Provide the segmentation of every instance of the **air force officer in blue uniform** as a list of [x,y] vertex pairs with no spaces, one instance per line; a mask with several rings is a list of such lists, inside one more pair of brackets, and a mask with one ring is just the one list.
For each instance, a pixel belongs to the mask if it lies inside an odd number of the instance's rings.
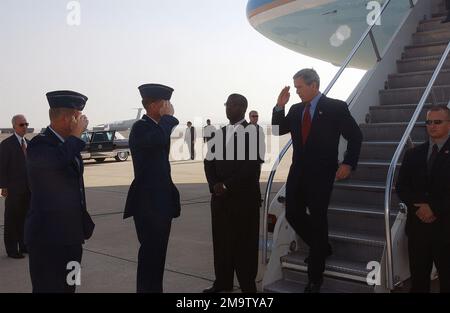
[[170,143],[170,136],[174,127],[180,123],[173,115],[174,111],[170,101],[173,89],[164,85],[154,84],[148,84],[138,87],[142,97],[142,103],[147,112],[142,119],[134,124],[130,133],[129,144],[133,160],[134,172],[135,177],[129,190],[125,209],[124,218],[133,216],[140,246],[138,258],[137,281],[137,293],[161,293],[163,289],[163,278],[166,254],[172,219],[180,215],[180,198],[179,193],[172,181],[169,159]]
[[82,254],[82,243],[92,234],[93,224],[87,211],[83,178],[83,164],[80,154],[85,145],[84,141],[79,138],[88,125],[88,119],[81,113],[87,100],[84,95],[70,91],[57,91],[46,94],[50,107],[49,113],[51,124],[43,133],[33,138],[30,143],[27,150],[27,165],[31,195],[31,202],[25,225],[25,243],[29,252],[29,262],[31,279],[34,292],[56,293],[75,292],[75,284],[69,284],[67,278],[74,268],[67,270],[68,264],[72,262],[81,262]]

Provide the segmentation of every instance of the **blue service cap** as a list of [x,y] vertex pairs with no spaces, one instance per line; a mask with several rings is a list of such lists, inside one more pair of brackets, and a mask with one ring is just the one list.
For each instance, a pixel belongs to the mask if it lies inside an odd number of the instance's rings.
[[75,109],[81,112],[84,108],[88,99],[87,97],[79,93],[72,91],[64,90],[62,91],[56,91],[50,92],[46,94],[48,102],[49,102],[50,108],[68,108]]
[[139,90],[142,98],[150,98],[154,100],[170,100],[174,89],[170,87],[164,85],[158,84],[145,84],[138,87]]

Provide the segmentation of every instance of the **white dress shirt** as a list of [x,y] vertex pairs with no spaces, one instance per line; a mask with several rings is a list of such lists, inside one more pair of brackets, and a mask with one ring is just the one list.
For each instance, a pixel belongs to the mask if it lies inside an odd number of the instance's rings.
[[22,140],[24,143],[26,149],[27,147],[27,143],[24,137],[19,136],[15,131],[14,133],[19,142],[20,146],[22,146]]

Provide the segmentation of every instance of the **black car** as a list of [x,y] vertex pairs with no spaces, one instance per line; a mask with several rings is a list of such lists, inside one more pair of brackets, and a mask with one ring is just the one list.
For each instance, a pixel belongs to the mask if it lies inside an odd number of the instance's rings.
[[116,161],[121,162],[126,161],[130,154],[128,140],[116,131],[89,131],[83,133],[81,137],[86,143],[86,147],[81,153],[83,160],[93,159],[99,163],[104,162],[106,158],[115,158]]

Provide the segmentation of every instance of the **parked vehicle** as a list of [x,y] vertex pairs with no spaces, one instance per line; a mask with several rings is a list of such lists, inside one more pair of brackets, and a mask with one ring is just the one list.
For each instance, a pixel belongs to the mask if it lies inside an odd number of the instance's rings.
[[86,147],[81,153],[83,160],[93,159],[97,162],[100,163],[104,162],[106,158],[114,158],[118,162],[122,162],[127,160],[130,154],[128,140],[116,131],[88,131],[82,134],[81,139],[86,142]]

